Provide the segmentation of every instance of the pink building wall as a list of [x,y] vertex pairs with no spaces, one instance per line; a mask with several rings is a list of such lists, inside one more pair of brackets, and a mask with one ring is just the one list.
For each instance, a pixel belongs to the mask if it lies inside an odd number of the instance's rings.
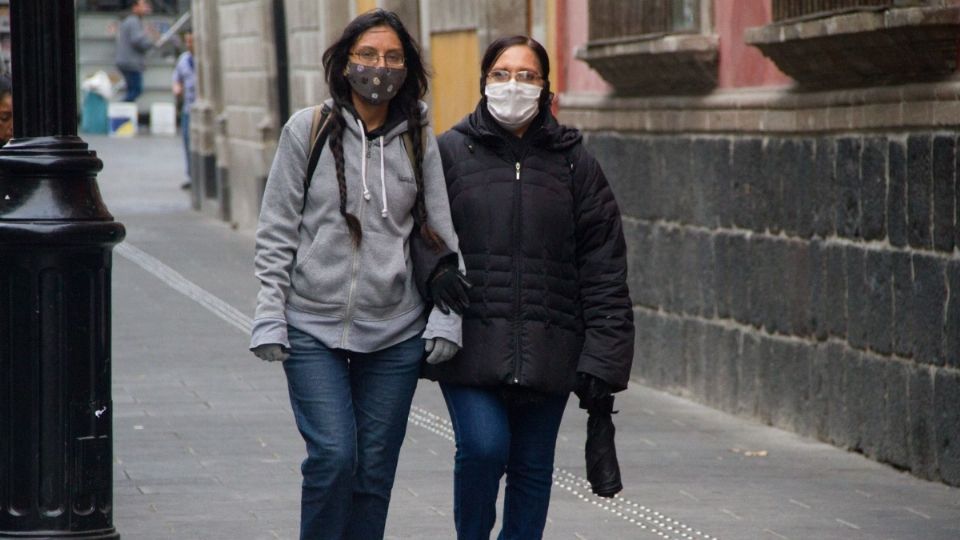
[[[720,37],[719,50],[718,89],[790,85],[791,80],[758,50],[742,41],[746,28],[768,24],[771,19],[771,9],[770,0],[713,0],[713,12],[714,32]],[[574,51],[588,41],[588,0],[558,0],[559,7],[558,20],[558,65],[561,78],[557,91],[579,93],[608,93],[612,88],[584,62],[575,58]]]
[[588,17],[587,0],[557,0],[563,5],[558,17],[558,24],[564,25],[557,34],[561,37],[558,44],[561,57],[562,78],[559,90],[564,92],[587,93],[607,93],[612,89],[588,64],[575,58],[575,49],[588,42]]
[[718,88],[733,88],[767,86],[782,86],[791,84],[791,79],[780,71],[773,62],[763,56],[759,49],[745,43],[743,38],[746,28],[769,24],[772,18],[771,0],[713,0],[714,18],[714,32],[720,36],[719,57]]

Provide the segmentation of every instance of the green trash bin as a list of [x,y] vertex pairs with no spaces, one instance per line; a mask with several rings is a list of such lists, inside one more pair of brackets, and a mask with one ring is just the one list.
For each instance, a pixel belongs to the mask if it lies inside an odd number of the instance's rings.
[[108,127],[108,106],[107,101],[104,97],[97,93],[88,91],[84,93],[81,116],[81,132],[89,134],[107,134],[109,130]]

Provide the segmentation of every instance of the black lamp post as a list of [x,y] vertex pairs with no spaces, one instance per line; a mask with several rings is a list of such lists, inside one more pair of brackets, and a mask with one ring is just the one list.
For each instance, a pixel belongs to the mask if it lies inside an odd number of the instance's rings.
[[119,539],[112,521],[112,415],[110,354],[111,250],[125,235],[124,227],[112,218],[100,197],[95,177],[103,164],[77,134],[75,0],[12,0],[10,7],[14,101],[14,139],[0,150],[0,538]]

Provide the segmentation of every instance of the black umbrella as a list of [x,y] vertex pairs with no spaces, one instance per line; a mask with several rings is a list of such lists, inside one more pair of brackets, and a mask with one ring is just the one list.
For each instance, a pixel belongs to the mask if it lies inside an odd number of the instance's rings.
[[603,381],[594,377],[588,377],[577,393],[580,398],[580,407],[588,412],[588,427],[585,451],[587,478],[594,493],[601,497],[612,497],[622,490],[621,476],[615,446],[615,428],[612,420],[614,396],[610,394],[608,387]]

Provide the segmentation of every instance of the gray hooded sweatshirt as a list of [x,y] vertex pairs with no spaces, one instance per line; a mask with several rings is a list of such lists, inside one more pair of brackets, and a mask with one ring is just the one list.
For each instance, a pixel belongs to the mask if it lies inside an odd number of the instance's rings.
[[145,71],[145,55],[154,45],[153,41],[147,34],[143,26],[142,18],[134,14],[130,14],[119,25],[116,36],[115,64],[120,69],[132,71]]
[[[296,112],[284,126],[265,189],[256,236],[255,273],[260,282],[250,348],[273,342],[288,347],[287,323],[311,335],[328,347],[363,352],[381,350],[423,332],[423,338],[440,337],[461,345],[460,317],[453,313],[444,316],[436,307],[425,318],[423,301],[415,286],[408,241],[415,222],[411,213],[417,193],[414,172],[400,136],[408,129],[405,120],[377,139],[367,140],[362,124],[348,111],[342,110],[346,125],[342,138],[348,210],[360,220],[363,241],[355,248],[345,221],[339,210],[340,199],[333,155],[328,141],[320,156],[303,211],[304,184],[313,107]],[[452,223],[443,173],[435,137],[428,127],[424,140],[423,177],[428,223],[450,249],[459,253],[458,242]],[[421,103],[422,114],[426,117],[426,105]]]

